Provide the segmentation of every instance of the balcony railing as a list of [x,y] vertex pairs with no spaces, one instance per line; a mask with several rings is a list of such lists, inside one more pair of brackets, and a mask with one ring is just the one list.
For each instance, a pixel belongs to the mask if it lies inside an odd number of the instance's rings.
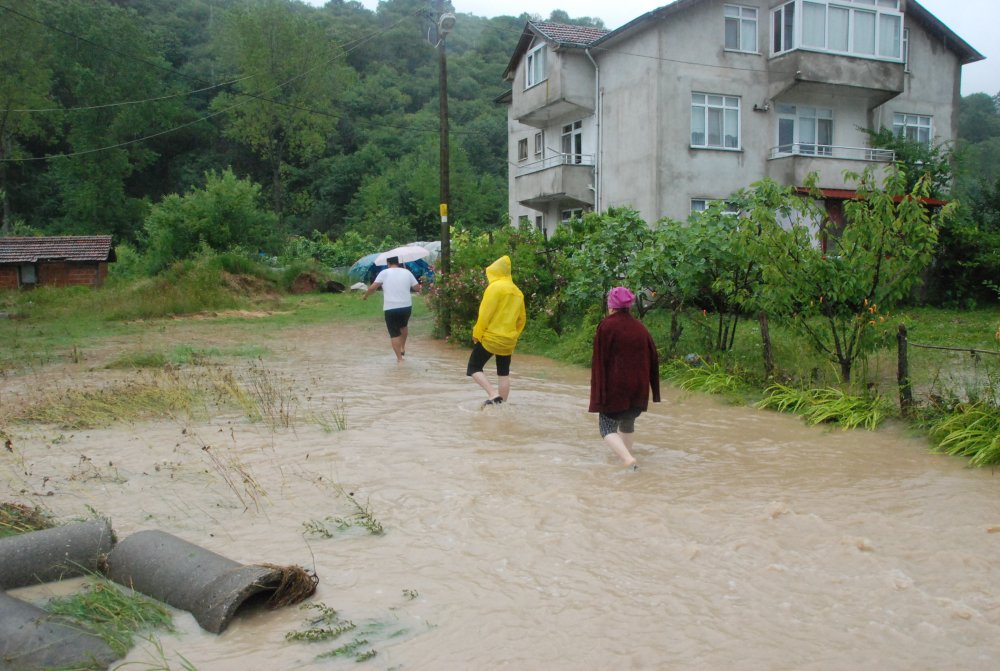
[[587,154],[556,154],[537,161],[518,166],[516,174],[518,177],[542,171],[548,169],[556,167],[572,165],[594,166],[594,156]]
[[895,161],[895,151],[887,149],[864,147],[850,147],[816,144],[796,143],[770,148],[769,159],[775,159],[793,156],[804,156],[809,157],[886,163]]

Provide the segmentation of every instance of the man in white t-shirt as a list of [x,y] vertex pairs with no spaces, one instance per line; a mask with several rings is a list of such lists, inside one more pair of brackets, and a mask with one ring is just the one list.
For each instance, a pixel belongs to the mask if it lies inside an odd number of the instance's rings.
[[383,306],[385,321],[390,338],[392,348],[397,358],[397,363],[401,363],[405,354],[405,346],[408,333],[408,322],[412,312],[412,302],[411,291],[421,292],[421,285],[410,271],[400,264],[398,257],[389,257],[387,261],[388,267],[380,271],[362,298],[365,300],[380,287],[383,292]]

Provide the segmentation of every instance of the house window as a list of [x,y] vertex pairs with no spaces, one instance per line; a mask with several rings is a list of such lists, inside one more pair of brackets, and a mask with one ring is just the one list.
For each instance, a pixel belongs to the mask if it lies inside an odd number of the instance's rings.
[[725,27],[725,49],[757,53],[757,9],[752,7],[746,7],[738,5],[724,5]]
[[899,0],[792,0],[772,10],[772,51],[776,55],[801,47],[805,49],[827,51],[897,61],[903,60],[903,16],[899,10]]
[[562,126],[561,146],[564,156],[564,160],[577,164],[582,163],[583,138],[582,137],[582,121],[576,121],[576,122]]
[[908,140],[925,144],[929,146],[933,137],[932,117],[911,114],[895,113],[893,119],[893,131],[897,136],[902,137]]
[[544,215],[536,215],[535,220],[535,224],[538,231],[545,232],[544,223]]
[[582,219],[584,210],[581,208],[577,208],[573,209],[561,210],[561,223],[565,224],[574,219]]
[[542,156],[543,152],[544,143],[543,138],[543,132],[540,131],[535,133],[534,138],[534,156],[539,158]]
[[778,104],[776,109],[778,116],[778,151],[782,154],[801,154],[827,156],[832,156],[833,132],[833,110],[800,105]]
[[528,140],[525,138],[518,140],[518,161],[523,161],[527,160],[528,156]]
[[528,227],[530,221],[528,215],[520,215],[518,218],[518,224],[519,228],[524,229]]
[[33,264],[21,264],[19,267],[19,279],[21,285],[35,285],[37,282],[37,277],[36,266]]
[[[690,200],[691,213],[698,213],[705,212],[713,202],[719,201],[723,199],[695,198]],[[721,214],[734,216],[738,215],[739,211],[735,204],[730,202],[726,201]]]
[[525,84],[525,88],[529,88],[539,83],[545,79],[546,44],[541,44],[528,52],[526,59]]
[[740,101],[738,97],[713,94],[693,93],[691,112],[691,147],[727,149],[740,149]]

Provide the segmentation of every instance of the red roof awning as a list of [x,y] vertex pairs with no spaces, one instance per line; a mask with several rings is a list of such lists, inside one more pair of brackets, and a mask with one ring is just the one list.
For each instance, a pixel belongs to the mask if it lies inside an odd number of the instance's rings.
[[[818,189],[812,189],[802,186],[800,186],[795,189],[797,193],[808,194],[818,191],[824,199],[835,200],[854,200],[859,198],[858,192],[848,189],[830,189],[826,188]],[[934,198],[922,198],[921,202],[926,205],[937,206],[943,206],[951,202]],[[903,196],[896,196],[893,201],[898,202],[903,201]]]

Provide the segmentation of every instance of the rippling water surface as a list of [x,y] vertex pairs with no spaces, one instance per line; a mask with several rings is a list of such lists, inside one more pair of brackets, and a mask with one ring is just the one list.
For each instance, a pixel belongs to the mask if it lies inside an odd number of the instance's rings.
[[[963,461],[928,453],[926,443],[891,426],[874,433],[805,427],[798,419],[665,390],[663,401],[637,420],[638,473],[625,473],[599,439],[595,416],[587,414],[588,371],[515,354],[510,404],[481,411],[482,392],[464,374],[467,351],[426,338],[427,323],[416,323],[404,366],[396,366],[380,321],[355,325],[315,327],[257,339],[270,350],[262,364],[295,400],[292,428],[274,430],[236,415],[203,423],[180,420],[75,432],[29,428],[16,441],[22,470],[7,463],[8,486],[43,494],[42,503],[61,516],[81,515],[88,505],[110,517],[119,536],[156,527],[243,563],[299,564],[316,570],[321,580],[315,599],[359,627],[334,641],[309,644],[285,640],[317,612],[291,608],[244,612],[219,636],[203,633],[188,613],[176,612],[178,634],[159,637],[170,668],[181,668],[179,654],[200,670],[236,671],[353,668],[436,670],[775,669],[834,670],[997,669],[1000,648],[1000,485],[993,471],[967,469]],[[380,536],[328,522],[355,512],[341,490],[367,509],[386,531]],[[317,658],[361,635],[377,655],[359,666],[352,657]],[[144,642],[126,658],[136,668],[162,659],[154,644]],[[58,586],[20,590],[20,595],[38,599]],[[326,524],[333,537],[308,533],[305,525]],[[342,411],[347,430],[328,430]],[[246,476],[228,486],[222,474]]]

